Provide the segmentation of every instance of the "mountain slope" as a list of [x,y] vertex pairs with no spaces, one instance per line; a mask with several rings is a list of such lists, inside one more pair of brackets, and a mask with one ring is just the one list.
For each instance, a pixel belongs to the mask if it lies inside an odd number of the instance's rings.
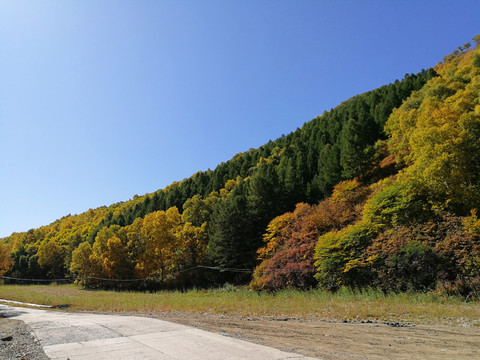
[[[436,74],[432,69],[415,75],[406,75],[403,80],[357,96],[316,118],[290,134],[262,146],[237,155],[229,161],[221,164],[213,171],[199,172],[188,178],[149,195],[89,211],[83,214],[65,217],[49,225],[2,239],[3,247],[13,254],[13,266],[6,264],[4,268],[7,274],[19,277],[39,278],[66,277],[77,275],[110,278],[157,277],[153,282],[168,283],[191,282],[194,276],[180,278],[177,272],[199,265],[245,268],[253,268],[256,263],[256,251],[262,244],[262,234],[271,219],[294,208],[298,202],[316,203],[326,197],[338,181],[359,176],[366,179],[376,175],[371,172],[378,158],[375,142],[386,137],[383,127],[393,109],[401,104],[413,91],[418,90]],[[230,273],[205,276],[194,281],[246,281],[250,275]]]
[[[271,222],[264,237],[266,244],[259,252],[262,262],[255,271],[252,286],[258,289],[275,289],[288,286],[308,287],[315,283],[313,277],[323,287],[333,290],[341,286],[357,287],[374,286],[388,291],[429,290],[438,286],[441,291],[468,296],[480,296],[480,221],[475,210],[480,204],[480,50],[478,45],[475,50],[461,50],[445,58],[445,63],[436,66],[437,77],[433,78],[421,89],[413,94],[391,114],[384,128],[389,138],[385,143],[387,153],[384,159],[373,172],[379,174],[380,182],[365,177],[352,181],[345,181],[337,185],[332,197],[315,206],[299,205],[293,213],[284,214]],[[399,171],[390,174],[383,170],[394,165]]]

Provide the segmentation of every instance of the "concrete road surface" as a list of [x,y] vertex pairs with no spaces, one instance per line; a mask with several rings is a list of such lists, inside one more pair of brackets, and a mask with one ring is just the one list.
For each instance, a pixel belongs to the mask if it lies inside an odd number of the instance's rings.
[[0,305],[0,317],[12,317],[23,321],[29,325],[44,348],[46,354],[52,359],[86,360],[113,359],[117,360],[130,359],[182,360],[211,359],[225,360],[230,359],[260,359],[265,360],[296,359],[300,360],[313,359],[301,355],[285,352],[277,349],[259,345],[186,326],[155,319],[132,316],[104,315],[33,309]]

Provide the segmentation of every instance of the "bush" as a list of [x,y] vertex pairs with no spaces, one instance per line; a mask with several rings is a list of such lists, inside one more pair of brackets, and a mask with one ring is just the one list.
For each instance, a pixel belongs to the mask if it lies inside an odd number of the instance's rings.
[[406,291],[410,290],[419,291],[426,291],[434,288],[437,282],[438,270],[441,260],[440,256],[429,247],[417,241],[412,241],[405,246],[396,254],[392,256],[386,261],[387,271],[387,275],[391,282],[391,288],[396,291]]
[[451,282],[442,282],[439,284],[438,293],[450,296],[460,296],[467,300],[480,299],[480,277],[468,278],[462,277],[458,277],[455,281]]
[[338,231],[329,232],[320,237],[315,248],[315,265],[318,271],[315,276],[320,286],[329,290],[335,291],[341,286],[346,286],[352,288],[359,288],[367,285],[371,282],[370,272],[362,260],[362,256],[365,250],[370,244],[372,238],[375,238],[376,232],[370,225],[360,221],[355,224]]

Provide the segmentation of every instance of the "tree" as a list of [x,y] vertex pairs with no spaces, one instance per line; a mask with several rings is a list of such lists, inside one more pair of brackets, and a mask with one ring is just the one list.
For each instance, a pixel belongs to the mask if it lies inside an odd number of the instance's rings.
[[145,251],[139,256],[136,267],[136,274],[142,277],[151,276],[159,276],[162,283],[167,279],[168,275],[178,267],[178,238],[176,234],[180,225],[181,219],[180,215],[176,207],[172,207],[166,211],[158,211],[146,215],[143,221],[142,231],[142,235],[145,239]]
[[107,246],[107,250],[104,254],[103,265],[106,275],[110,278],[120,279],[131,278],[133,274],[133,270],[132,265],[129,260],[125,247],[121,240],[116,236],[114,236],[108,239]]
[[205,262],[208,244],[207,229],[207,223],[205,222],[200,226],[194,226],[192,223],[188,222],[181,226],[177,234],[181,251],[181,259],[180,263],[185,267],[193,267]]
[[146,240],[142,233],[143,223],[143,218],[137,218],[132,224],[118,231],[120,236],[125,238],[127,252],[129,257],[132,262],[136,264],[139,258],[145,253],[146,249]]
[[40,268],[38,264],[37,248],[34,246],[30,246],[29,245],[27,249],[22,242],[15,251],[13,251],[11,255],[14,261],[13,267],[10,272],[13,276],[20,277],[40,278],[45,276],[44,272]]
[[341,175],[342,167],[340,163],[340,150],[337,145],[326,144],[319,152],[318,161],[318,182],[319,190],[324,193],[331,190],[331,187],[335,184],[341,179]]
[[253,241],[252,245],[257,243],[257,248],[253,249],[254,252],[261,243],[261,235],[264,231],[269,221],[282,213],[284,195],[278,175],[275,167],[266,161],[262,160],[257,167],[257,170],[248,183],[248,214],[246,214],[250,219],[253,232],[251,236],[257,237],[257,242]]
[[103,253],[107,252],[107,248],[108,240],[112,237],[119,231],[120,227],[120,226],[116,225],[112,225],[112,226],[102,228],[98,233],[96,237],[95,238],[95,242],[93,246],[93,251],[95,255],[101,257]]
[[[85,278],[90,276],[94,276],[93,272],[92,265],[90,258],[93,253],[91,245],[87,242],[82,242],[72,253],[72,260],[70,266],[70,272],[77,275],[81,278]],[[85,283],[87,282],[86,278],[79,281]]]
[[8,245],[4,244],[0,244],[0,276],[1,276],[7,272],[13,267],[14,263],[14,261],[10,254],[10,248]]
[[478,68],[480,68],[480,54],[475,54],[474,56],[473,65]]
[[431,80],[415,96],[415,107],[412,106],[412,99],[405,103],[392,114],[385,128],[391,136],[389,144],[391,150],[409,166],[401,173],[400,180],[417,194],[425,194],[431,206],[464,215],[480,202],[480,121],[477,102],[480,92],[477,84],[478,68],[472,67],[472,53],[461,55],[457,62],[444,64],[438,68],[439,76]]
[[480,34],[475,35],[472,39],[475,43],[477,47],[478,46],[480,45]]
[[342,177],[345,179],[350,179],[364,173],[372,167],[373,143],[371,142],[378,138],[375,135],[375,124],[367,118],[366,120],[361,120],[350,118],[350,119],[342,130],[340,141],[340,163],[342,167]]
[[37,255],[38,255],[38,263],[41,267],[46,269],[54,279],[58,276],[64,277],[64,265],[65,261],[64,257],[65,253],[63,248],[59,245],[53,241],[49,241],[49,242],[39,247]]
[[208,255],[211,262],[217,266],[227,268],[253,268],[256,258],[255,254],[258,247],[256,244],[252,244],[252,237],[251,224],[248,215],[247,199],[237,187],[230,196],[217,204],[212,215],[209,231]]
[[204,223],[209,221],[212,209],[208,201],[201,199],[200,195],[196,195],[184,202],[183,209],[182,219],[183,223],[190,222],[193,226],[198,227]]

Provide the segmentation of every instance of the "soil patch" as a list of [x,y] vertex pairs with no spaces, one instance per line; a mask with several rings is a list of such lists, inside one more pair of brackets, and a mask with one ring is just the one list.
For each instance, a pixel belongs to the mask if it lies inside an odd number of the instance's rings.
[[252,342],[273,347],[287,351],[328,360],[351,359],[465,359],[480,358],[480,327],[468,324],[456,325],[436,325],[393,322],[351,321],[342,320],[336,321],[320,319],[270,318],[245,318],[230,316],[206,314],[171,313],[154,313],[150,314],[137,314],[185,324]]

